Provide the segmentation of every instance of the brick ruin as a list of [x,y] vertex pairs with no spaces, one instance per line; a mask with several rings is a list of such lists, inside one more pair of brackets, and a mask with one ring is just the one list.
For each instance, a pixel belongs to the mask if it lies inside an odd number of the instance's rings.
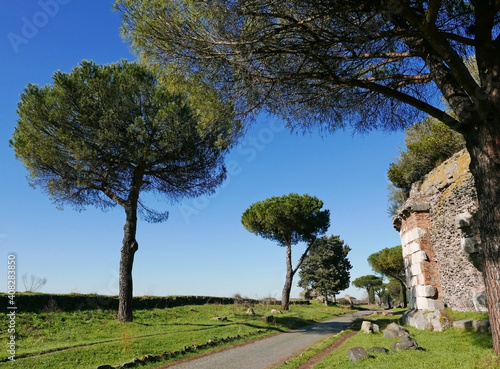
[[413,184],[409,198],[393,219],[394,228],[400,233],[407,278],[410,311],[439,311],[447,307],[460,311],[485,310],[484,282],[481,271],[481,263],[478,256],[479,239],[475,231],[473,215],[477,208],[477,200],[473,178],[468,168],[470,160],[467,150],[462,150],[426,175],[420,182]]

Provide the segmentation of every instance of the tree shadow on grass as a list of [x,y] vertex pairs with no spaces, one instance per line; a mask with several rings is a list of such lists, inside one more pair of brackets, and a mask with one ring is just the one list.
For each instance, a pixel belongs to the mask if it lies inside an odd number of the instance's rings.
[[469,332],[466,332],[467,336],[471,343],[472,344],[481,348],[486,349],[493,349],[493,343],[491,334],[487,332],[486,332],[467,331]]

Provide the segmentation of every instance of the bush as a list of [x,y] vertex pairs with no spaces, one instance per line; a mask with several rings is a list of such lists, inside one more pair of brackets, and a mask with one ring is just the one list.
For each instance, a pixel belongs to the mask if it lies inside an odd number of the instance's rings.
[[404,190],[407,196],[412,184],[419,180],[437,166],[457,152],[465,148],[465,141],[462,135],[451,129],[441,122],[433,118],[429,117],[417,123],[406,130],[406,134],[405,143],[407,147],[407,151],[401,153],[400,157],[390,165],[388,172],[389,179],[395,187]]

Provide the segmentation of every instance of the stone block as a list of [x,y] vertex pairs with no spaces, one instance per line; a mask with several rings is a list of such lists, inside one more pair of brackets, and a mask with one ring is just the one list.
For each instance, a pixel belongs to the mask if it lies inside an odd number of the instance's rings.
[[422,262],[427,261],[429,260],[427,255],[425,251],[417,251],[411,255],[411,264],[418,264]]
[[460,329],[469,330],[472,328],[472,324],[473,320],[471,319],[465,319],[461,320],[455,321],[453,323],[453,327]]
[[[408,285],[411,286],[415,286],[422,285],[425,283],[425,279],[423,274],[418,274],[420,275],[411,276],[410,281]],[[407,271],[407,275],[410,275],[411,270],[409,271]]]
[[421,330],[429,330],[441,332],[450,327],[450,321],[443,316],[440,311],[431,312],[423,310],[409,310],[403,315],[403,320],[406,324],[414,327]]
[[367,352],[364,348],[357,346],[359,347],[355,347],[348,350],[348,356],[350,360],[355,362],[368,356]]
[[436,287],[429,285],[420,285],[422,286],[417,286],[417,297],[423,297],[432,298],[436,296],[437,292],[438,292]]
[[440,300],[429,299],[428,302],[428,310],[431,311],[440,311],[444,310],[445,306],[444,307],[444,302]]
[[422,274],[422,270],[421,263],[417,263],[419,264],[412,264],[410,270],[411,275],[414,276]]
[[420,244],[417,242],[410,242],[412,243],[405,244],[403,247],[403,257],[405,257],[421,250]]
[[416,212],[427,212],[429,211],[431,207],[429,202],[419,202],[417,203],[413,203],[412,206],[412,210]]
[[417,341],[409,337],[407,337],[402,340],[398,342],[394,342],[391,346],[391,349],[408,350],[415,350],[419,348]]
[[490,323],[488,319],[484,319],[486,320],[473,320],[472,323],[472,328],[477,331],[480,332],[488,332],[490,327]]
[[383,337],[386,338],[401,338],[408,337],[409,335],[409,331],[407,330],[402,326],[395,323],[390,323],[386,328],[383,333]]
[[439,311],[444,309],[444,304],[441,300],[437,300],[424,297],[421,297],[417,296],[416,299],[416,308],[418,309],[432,311]]
[[416,240],[425,236],[426,233],[425,230],[417,227],[408,231],[401,237],[402,243],[403,245],[407,245]]
[[370,333],[372,333],[372,323],[368,321],[363,321],[361,327],[361,331],[362,331],[369,334]]
[[432,326],[432,330],[438,332],[442,332],[450,327],[450,323],[448,319],[443,316],[442,316],[440,311],[437,311],[426,314],[426,319],[430,322]]
[[430,330],[432,329],[432,325],[426,318],[426,317],[423,312],[420,311],[408,317],[406,321],[408,325],[409,325],[421,330]]
[[275,317],[271,315],[269,316],[262,316],[261,318],[264,322],[269,323],[274,323],[275,321]]
[[380,347],[376,346],[369,349],[368,348],[368,352],[377,353],[383,353],[388,354],[389,352],[390,351],[386,348],[384,347]]

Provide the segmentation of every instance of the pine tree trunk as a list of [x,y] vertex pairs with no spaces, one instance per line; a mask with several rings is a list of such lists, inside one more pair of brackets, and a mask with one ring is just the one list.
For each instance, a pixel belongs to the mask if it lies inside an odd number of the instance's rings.
[[292,253],[291,249],[291,245],[286,245],[286,278],[284,287],[282,292],[281,307],[282,310],[289,310],[289,303],[292,284],[293,278],[293,273],[291,253]]
[[119,273],[119,301],[118,320],[122,322],[131,322],[133,319],[133,311],[132,307],[133,299],[133,289],[132,270],[134,258],[134,255],[138,248],[138,244],[136,240],[137,218],[137,208],[135,207],[126,210],[126,223],[124,227],[124,232],[123,245],[121,251],[121,255]]
[[489,316],[491,326],[494,350],[500,354],[500,117],[496,116],[487,126],[482,126],[466,137],[467,147],[471,157],[470,169],[474,177],[478,197],[479,207],[476,217],[481,239],[481,252],[484,259],[484,267],[483,274],[485,282]]

